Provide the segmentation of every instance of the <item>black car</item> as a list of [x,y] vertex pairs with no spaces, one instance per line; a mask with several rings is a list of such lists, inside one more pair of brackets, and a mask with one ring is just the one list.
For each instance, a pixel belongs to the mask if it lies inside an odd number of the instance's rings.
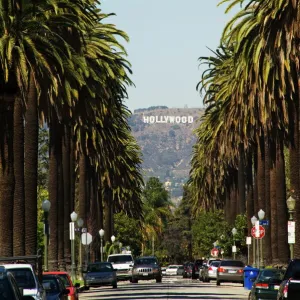
[[162,281],[162,274],[160,266],[156,257],[154,256],[144,256],[146,257],[141,257],[135,260],[134,263],[132,270],[132,283],[138,283],[139,280],[148,280],[155,279],[157,283]]
[[203,267],[204,260],[202,259],[198,259],[193,263],[192,272],[192,279],[195,279],[199,278],[200,271]]
[[57,275],[52,275],[48,274],[50,275],[43,275],[42,279],[42,283],[44,288],[46,291],[46,299],[49,300],[68,300],[68,297],[69,291],[65,286],[61,278]]
[[188,278],[192,277],[193,262],[192,264],[192,262],[188,262],[183,265],[184,269],[183,274],[183,278]]

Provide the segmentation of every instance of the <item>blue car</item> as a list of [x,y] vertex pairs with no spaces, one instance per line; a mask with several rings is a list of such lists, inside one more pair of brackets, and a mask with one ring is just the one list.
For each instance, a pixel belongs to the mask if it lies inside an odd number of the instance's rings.
[[61,278],[57,275],[43,275],[42,279],[42,283],[44,288],[46,291],[46,299],[49,300],[68,300],[68,297],[69,291],[65,286]]

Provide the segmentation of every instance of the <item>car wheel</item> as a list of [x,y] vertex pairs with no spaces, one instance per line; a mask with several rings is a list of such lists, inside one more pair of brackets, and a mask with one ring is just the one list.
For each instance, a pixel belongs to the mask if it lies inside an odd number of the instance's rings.
[[210,283],[210,278],[207,278],[206,281],[208,283]]
[[117,288],[117,282],[115,282],[114,284],[113,282],[112,288],[115,289]]
[[89,290],[89,287],[87,286],[85,286],[85,290]]
[[133,277],[132,282],[133,283],[138,283],[138,279],[134,279]]
[[217,280],[216,283],[217,286],[220,286],[221,281],[219,280]]
[[248,298],[248,300],[252,300],[252,296],[250,291]]
[[162,278],[157,278],[156,281],[156,283],[161,283],[162,282]]

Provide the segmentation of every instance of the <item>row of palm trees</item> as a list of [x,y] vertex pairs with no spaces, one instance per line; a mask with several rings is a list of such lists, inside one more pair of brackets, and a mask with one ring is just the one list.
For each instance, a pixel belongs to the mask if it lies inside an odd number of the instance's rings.
[[287,239],[287,214],[286,199],[291,194],[296,200],[296,210],[295,214],[296,230],[295,256],[300,257],[300,173],[299,115],[300,85],[299,43],[300,39],[299,23],[300,11],[300,0],[279,1],[275,0],[225,0],[221,3],[229,2],[227,11],[236,4],[241,4],[240,10],[224,28],[220,47],[209,57],[201,57],[200,62],[208,65],[198,86],[199,90],[204,93],[204,102],[206,109],[201,124],[196,132],[198,140],[194,150],[190,180],[190,187],[193,191],[193,204],[196,209],[203,208],[207,210],[224,207],[226,219],[233,223],[237,214],[247,214],[249,233],[252,226],[250,219],[262,208],[266,213],[266,219],[270,220],[270,225],[266,231],[264,256],[266,263],[286,263],[289,258]]
[[127,121],[129,112],[123,102],[126,97],[126,86],[133,84],[128,76],[131,72],[125,49],[119,41],[121,37],[128,42],[127,34],[106,21],[110,14],[105,14],[101,11],[99,2],[94,0],[0,0],[0,94],[0,213],[1,217],[0,236],[0,256],[29,255],[37,252],[37,194],[38,140],[40,126],[46,126],[49,130],[49,174],[48,183],[51,211],[49,215],[50,231],[49,264],[51,269],[63,268],[70,263],[70,250],[69,231],[70,213],[75,210],[84,221],[92,235],[99,236],[98,229],[105,227],[105,240],[109,240],[113,230],[113,212],[123,210],[129,215],[141,215],[142,206],[141,197],[142,177],[140,171],[140,150],[131,134]]

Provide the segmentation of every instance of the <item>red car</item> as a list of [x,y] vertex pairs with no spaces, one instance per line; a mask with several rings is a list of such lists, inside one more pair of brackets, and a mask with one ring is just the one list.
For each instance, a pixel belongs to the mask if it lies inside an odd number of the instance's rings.
[[47,275],[48,274],[54,275],[58,275],[62,280],[66,288],[67,289],[69,290],[68,299],[71,300],[79,300],[79,298],[77,288],[81,286],[80,285],[79,283],[76,283],[74,286],[71,279],[68,273],[66,272],[57,271],[53,271],[51,272],[44,272],[43,274]]

